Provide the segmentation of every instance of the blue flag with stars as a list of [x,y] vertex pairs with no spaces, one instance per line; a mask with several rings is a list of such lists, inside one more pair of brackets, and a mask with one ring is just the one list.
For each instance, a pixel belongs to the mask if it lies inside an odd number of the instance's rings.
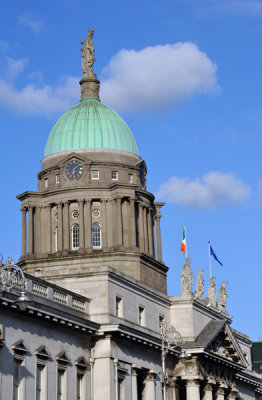
[[219,260],[216,255],[211,245],[210,246],[210,253],[218,263],[222,266],[224,265],[219,261]]

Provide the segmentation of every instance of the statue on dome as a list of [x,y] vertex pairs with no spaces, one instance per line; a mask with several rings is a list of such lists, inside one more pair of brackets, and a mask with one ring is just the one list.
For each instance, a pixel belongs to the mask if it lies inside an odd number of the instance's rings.
[[227,313],[226,308],[226,300],[228,296],[228,294],[226,290],[226,282],[223,281],[220,288],[219,293],[217,304],[219,311],[226,313]]
[[190,258],[186,258],[186,263],[183,267],[181,277],[181,291],[182,295],[193,295],[192,290],[192,286],[194,274],[192,273],[190,265],[191,261],[191,259]]
[[82,65],[83,77],[96,77],[96,76],[93,71],[93,65],[95,61],[94,48],[93,40],[92,40],[94,32],[94,30],[90,27],[88,34],[86,38],[86,41],[81,40],[81,44],[83,44],[83,48],[81,48],[82,56],[81,55],[82,61]]
[[208,290],[208,295],[207,299],[208,305],[210,305],[214,307],[216,306],[216,288],[215,281],[216,277],[212,276],[210,279]]
[[203,299],[204,289],[204,279],[202,275],[204,271],[202,270],[204,269],[200,269],[198,272],[196,286],[195,293],[195,297],[201,299]]

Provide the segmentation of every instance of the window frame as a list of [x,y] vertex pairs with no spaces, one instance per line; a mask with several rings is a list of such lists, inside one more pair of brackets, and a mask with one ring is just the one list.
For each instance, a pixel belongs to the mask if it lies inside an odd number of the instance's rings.
[[[111,178],[113,181],[117,181],[118,179],[118,171],[112,170],[111,173]],[[115,174],[115,177],[113,177],[113,174]]]
[[[91,179],[94,180],[99,180],[99,170],[91,170]],[[94,178],[93,173],[96,173],[97,171],[97,177],[95,177]]]
[[[102,247],[102,238],[101,225],[97,222],[96,222],[92,224],[91,231],[92,248],[95,249],[101,249]],[[93,233],[96,233],[92,231],[94,230],[92,229],[96,226],[100,227],[99,228],[99,245],[93,244],[94,242]]]
[[145,327],[146,325],[146,320],[145,307],[143,305],[139,305],[138,308],[138,322],[139,326],[141,326]]
[[[71,240],[72,250],[78,250],[80,246],[80,227],[78,223],[74,223],[72,226],[71,231]],[[74,228],[77,228],[77,232],[73,231],[76,229]],[[78,244],[78,246],[74,245],[77,244]]]

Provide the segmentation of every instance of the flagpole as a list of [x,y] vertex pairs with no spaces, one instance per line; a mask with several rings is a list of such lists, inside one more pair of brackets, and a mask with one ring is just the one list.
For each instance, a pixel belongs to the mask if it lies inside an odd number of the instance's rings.
[[185,248],[185,252],[186,258],[187,260],[187,245],[186,230],[186,225],[184,225],[185,233],[185,245],[186,243]]
[[210,241],[208,242],[209,248],[209,257],[210,271],[210,279],[212,275],[211,274],[211,260],[210,247]]

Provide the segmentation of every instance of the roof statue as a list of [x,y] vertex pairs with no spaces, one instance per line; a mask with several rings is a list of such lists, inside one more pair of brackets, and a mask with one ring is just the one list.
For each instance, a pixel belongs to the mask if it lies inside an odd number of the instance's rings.
[[82,62],[81,63],[82,68],[83,76],[80,82],[81,88],[81,99],[90,97],[95,98],[99,98],[99,91],[100,83],[96,75],[93,70],[93,65],[96,59],[94,53],[95,51],[93,42],[93,38],[94,30],[90,27],[88,34],[85,41],[83,39],[80,44],[83,44],[83,48],[81,48],[82,55],[81,58]]
[[212,276],[210,279],[208,290],[208,295],[207,299],[208,305],[210,305],[214,307],[216,306],[216,288],[215,281],[216,277]]
[[202,275],[203,271],[204,273],[203,269],[200,269],[198,272],[196,286],[195,292],[195,296],[196,298],[203,299],[204,289],[204,279]]
[[92,38],[93,38],[94,30],[90,27],[88,34],[86,38],[86,41],[82,40],[81,44],[85,45],[81,49],[82,54],[81,59],[82,57],[82,65],[83,77],[94,76],[93,67],[95,60],[94,50],[94,46]]
[[193,295],[192,290],[192,286],[194,274],[192,273],[190,265],[191,261],[191,259],[190,258],[186,258],[186,263],[183,267],[181,277],[181,288],[182,296],[188,295],[192,296]]
[[226,313],[227,313],[226,308],[226,300],[228,296],[228,294],[226,290],[226,282],[223,281],[220,288],[219,293],[217,304],[219,311]]

